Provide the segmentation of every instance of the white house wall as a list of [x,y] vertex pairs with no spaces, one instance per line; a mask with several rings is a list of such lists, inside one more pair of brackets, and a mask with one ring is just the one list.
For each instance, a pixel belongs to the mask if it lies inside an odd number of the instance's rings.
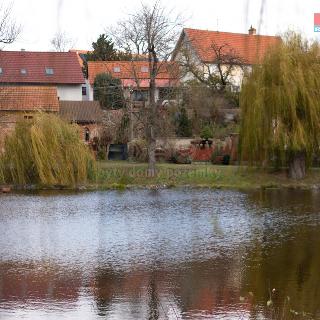
[[[229,79],[232,84],[232,85],[236,86],[241,87],[242,82],[244,75],[243,69],[239,66],[234,66]],[[212,73],[218,73],[218,70],[217,65],[213,64],[209,66],[211,74]],[[221,68],[223,72],[226,72],[228,66],[222,65]]]
[[93,86],[91,85],[88,86],[89,94],[89,101],[94,101],[94,93]]
[[[186,63],[186,59],[183,52],[187,53],[190,60],[194,65],[199,67],[199,70],[206,73],[206,67],[200,60],[190,44],[183,39],[180,49],[177,52],[174,58],[174,61]],[[230,80],[233,85],[241,88],[242,83],[244,75],[244,70],[239,66],[235,67],[231,75]],[[186,82],[195,79],[194,75],[190,72],[186,72],[181,79],[181,82]],[[210,71],[212,74],[214,71],[218,72],[216,64],[209,65]],[[250,72],[252,68],[251,66],[246,66],[246,72]],[[225,70],[226,66],[222,66],[223,70]]]
[[59,99],[65,101],[81,101],[83,100],[82,93],[82,85],[80,84],[78,85],[58,85],[57,87],[57,91]]

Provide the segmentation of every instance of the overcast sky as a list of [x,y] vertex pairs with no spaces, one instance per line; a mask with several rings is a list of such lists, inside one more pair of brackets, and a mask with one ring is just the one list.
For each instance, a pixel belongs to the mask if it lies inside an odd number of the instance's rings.
[[[74,41],[74,47],[78,49],[90,49],[92,41],[96,40],[99,34],[103,33],[108,26],[114,24],[120,19],[140,6],[141,0],[12,0],[0,0],[0,3],[14,3],[13,13],[16,19],[22,26],[22,32],[19,39],[12,45],[6,46],[4,50],[19,50],[23,48],[27,50],[51,50],[50,40],[58,30],[66,32]],[[313,33],[313,14],[320,11],[320,0],[266,0],[263,7],[260,0],[163,0],[162,4],[178,13],[182,13],[186,19],[186,27],[233,32],[246,33],[251,24],[259,30],[260,34],[274,35],[285,31],[289,28],[300,31],[309,38],[316,38],[320,40],[320,33]],[[153,3],[153,1],[144,0],[145,3]]]

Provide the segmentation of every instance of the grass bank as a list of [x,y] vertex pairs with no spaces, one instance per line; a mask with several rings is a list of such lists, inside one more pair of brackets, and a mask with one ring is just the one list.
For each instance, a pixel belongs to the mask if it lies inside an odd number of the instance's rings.
[[147,177],[147,171],[148,165],[145,163],[135,163],[123,161],[101,161],[97,163],[97,177],[95,181],[88,182],[76,187],[68,187],[61,185],[28,185],[12,186],[0,185],[0,191],[4,192],[12,190],[76,190],[97,190],[116,189],[123,190],[129,188],[148,188],[152,189],[182,187],[205,188],[218,188],[244,190],[255,189],[282,188],[307,189],[320,189],[320,168],[313,168],[309,170],[305,179],[299,181],[288,179],[286,171],[276,172],[268,171],[256,168],[250,168],[242,166],[223,166],[201,163],[197,164],[183,165],[171,164],[163,163],[157,164],[157,174],[154,178]]
[[298,181],[288,179],[285,170],[278,172],[267,171],[261,169],[238,166],[215,166],[211,164],[200,164],[182,165],[162,163],[157,165],[157,174],[154,178],[147,177],[147,164],[124,162],[117,162],[106,161],[98,163],[98,175],[96,187],[100,189],[124,189],[128,187],[177,187],[182,186],[199,187],[222,188],[244,189],[265,188],[301,188],[305,189],[320,188],[320,169],[316,168],[309,170],[305,179]]

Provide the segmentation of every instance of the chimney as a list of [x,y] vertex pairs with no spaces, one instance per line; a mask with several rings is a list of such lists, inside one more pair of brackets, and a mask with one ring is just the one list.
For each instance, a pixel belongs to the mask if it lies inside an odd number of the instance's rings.
[[256,29],[252,27],[252,24],[250,28],[248,31],[249,35],[256,35]]

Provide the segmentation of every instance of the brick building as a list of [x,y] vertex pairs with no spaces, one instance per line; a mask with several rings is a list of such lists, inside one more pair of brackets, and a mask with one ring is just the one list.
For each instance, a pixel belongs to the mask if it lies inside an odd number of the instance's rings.
[[75,123],[79,125],[81,129],[81,137],[86,143],[91,144],[94,142],[94,139],[99,137],[99,132],[102,124],[103,118],[103,112],[98,101],[59,101],[60,110],[59,108],[59,114],[62,118],[71,123]]
[[0,88],[0,151],[2,150],[5,137],[14,129],[16,122],[23,118],[27,119],[31,119],[34,113],[40,111],[58,113],[59,109],[59,103],[57,93],[57,88],[52,86],[33,86],[9,86]]

